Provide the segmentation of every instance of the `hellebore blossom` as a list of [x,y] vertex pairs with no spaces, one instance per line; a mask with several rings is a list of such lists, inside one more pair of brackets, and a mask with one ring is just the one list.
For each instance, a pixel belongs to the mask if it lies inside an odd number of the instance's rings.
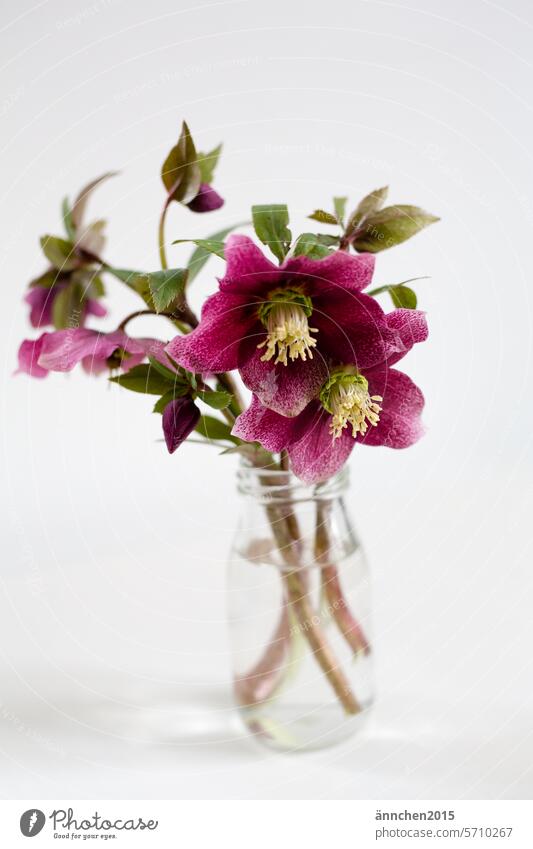
[[225,277],[220,280],[219,291],[208,299],[203,308],[199,326],[186,336],[174,338],[166,350],[178,363],[191,371],[218,373],[238,369],[246,386],[253,391],[264,405],[283,415],[294,416],[301,412],[327,379],[330,361],[355,363],[363,370],[382,362],[394,354],[401,356],[406,350],[404,341],[376,300],[361,291],[371,282],[375,258],[369,254],[351,255],[340,250],[318,260],[305,256],[288,257],[279,267],[267,259],[259,248],[246,236],[234,235],[227,240],[225,251],[227,262]]
[[224,200],[208,183],[201,183],[197,196],[185,205],[192,211],[198,213],[203,213],[217,210],[223,206]]
[[363,375],[353,364],[334,368],[317,397],[296,418],[285,417],[263,406],[255,395],[250,407],[239,416],[233,429],[233,434],[248,441],[256,441],[269,451],[287,450],[294,473],[305,482],[311,484],[325,480],[337,472],[347,459],[357,441],[369,445],[405,448],[416,442],[423,432],[420,416],[424,405],[423,393],[406,374],[384,364],[365,370]]
[[110,369],[119,369],[126,371],[139,364],[149,355],[160,359],[164,356],[162,343],[154,339],[133,339],[120,329],[108,334],[84,328],[70,328],[50,333],[45,332],[36,340],[24,340],[20,347],[18,355],[19,371],[35,377],[46,377],[49,371],[67,372],[72,370],[80,361],[87,373],[98,374]]
[[[53,312],[54,302],[58,295],[68,287],[68,282],[59,282],[50,287],[36,286],[30,289],[23,300],[30,306],[30,320],[31,324],[35,329],[53,324]],[[79,321],[82,326],[88,315],[93,315],[101,318],[107,314],[106,308],[95,298],[89,298],[82,302]]]

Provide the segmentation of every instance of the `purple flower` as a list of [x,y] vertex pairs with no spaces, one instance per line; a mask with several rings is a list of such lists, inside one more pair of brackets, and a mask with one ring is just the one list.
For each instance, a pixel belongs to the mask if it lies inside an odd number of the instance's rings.
[[280,266],[273,265],[247,236],[233,236],[228,239],[225,252],[227,265],[225,277],[220,281],[219,291],[205,302],[199,326],[188,335],[175,338],[166,350],[178,363],[193,372],[222,372],[238,368],[245,385],[256,394],[263,404],[283,415],[294,416],[301,412],[327,379],[331,362],[354,363],[363,370],[383,362],[393,355],[401,356],[408,350],[401,334],[374,298],[361,292],[371,281],[375,258],[369,254],[352,255],[339,251],[319,260],[303,256],[289,258]]
[[201,213],[213,211],[222,207],[224,203],[224,199],[207,183],[201,183],[198,193],[190,202],[186,204],[191,211]]
[[[30,306],[30,321],[33,327],[38,328],[54,324],[52,318],[54,301],[61,291],[62,291],[70,284],[67,282],[54,283],[53,287],[35,286],[29,290],[24,299],[26,303]],[[81,326],[88,315],[93,315],[101,318],[107,314],[106,308],[96,299],[90,298],[83,302],[79,319]]]
[[306,483],[315,483],[325,480],[337,472],[346,460],[357,442],[368,445],[406,448],[418,440],[423,432],[420,416],[424,405],[423,394],[407,375],[385,365],[365,370],[364,375],[353,366],[339,367],[333,371],[323,386],[318,398],[314,400],[296,417],[288,418],[268,409],[254,395],[250,407],[238,417],[232,433],[247,441],[259,441],[267,450],[277,452],[287,448],[293,472]]
[[168,365],[163,349],[163,343],[153,339],[133,339],[120,330],[109,333],[104,333],[84,328],[71,328],[43,334],[36,341],[25,340],[19,348],[19,372],[23,372],[35,377],[45,377],[49,371],[65,372],[72,370],[80,361],[87,372],[97,374],[110,369],[119,369],[127,371],[144,360],[149,355],[163,360]]
[[193,399],[189,396],[185,396],[171,401],[166,407],[163,413],[162,423],[165,440],[169,453],[174,453],[177,449],[195,428],[200,417],[200,412],[194,403]]

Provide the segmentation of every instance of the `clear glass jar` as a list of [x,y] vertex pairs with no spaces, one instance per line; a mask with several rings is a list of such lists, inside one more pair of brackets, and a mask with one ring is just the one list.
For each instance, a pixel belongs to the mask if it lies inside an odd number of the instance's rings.
[[365,556],[353,529],[343,498],[349,480],[347,467],[325,483],[309,487],[287,471],[259,469],[243,462],[238,473],[238,488],[242,498],[242,511],[229,562],[229,615],[236,702],[245,725],[260,742],[277,749],[298,751],[321,748],[343,740],[360,728],[373,699],[372,667],[369,637],[369,583]]

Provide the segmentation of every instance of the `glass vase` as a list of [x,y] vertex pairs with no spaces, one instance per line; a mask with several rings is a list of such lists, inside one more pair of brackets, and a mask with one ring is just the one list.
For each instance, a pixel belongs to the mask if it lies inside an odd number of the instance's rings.
[[258,468],[243,462],[237,475],[242,509],[230,557],[228,592],[235,700],[245,725],[260,743],[279,750],[310,750],[332,745],[354,734],[364,722],[373,699],[372,662],[369,634],[369,584],[366,560],[355,533],[343,498],[349,482],[347,467],[324,483],[309,487],[287,471]]

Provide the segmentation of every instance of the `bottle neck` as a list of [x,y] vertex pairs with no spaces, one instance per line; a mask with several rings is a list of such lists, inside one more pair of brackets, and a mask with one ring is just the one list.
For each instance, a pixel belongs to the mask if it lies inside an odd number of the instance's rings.
[[257,468],[245,459],[242,459],[237,474],[237,489],[243,495],[253,499],[259,503],[270,504],[290,504],[313,501],[330,501],[342,495],[348,487],[349,481],[349,472],[346,465],[335,475],[323,482],[312,485],[305,484],[290,471],[286,471],[275,468]]

